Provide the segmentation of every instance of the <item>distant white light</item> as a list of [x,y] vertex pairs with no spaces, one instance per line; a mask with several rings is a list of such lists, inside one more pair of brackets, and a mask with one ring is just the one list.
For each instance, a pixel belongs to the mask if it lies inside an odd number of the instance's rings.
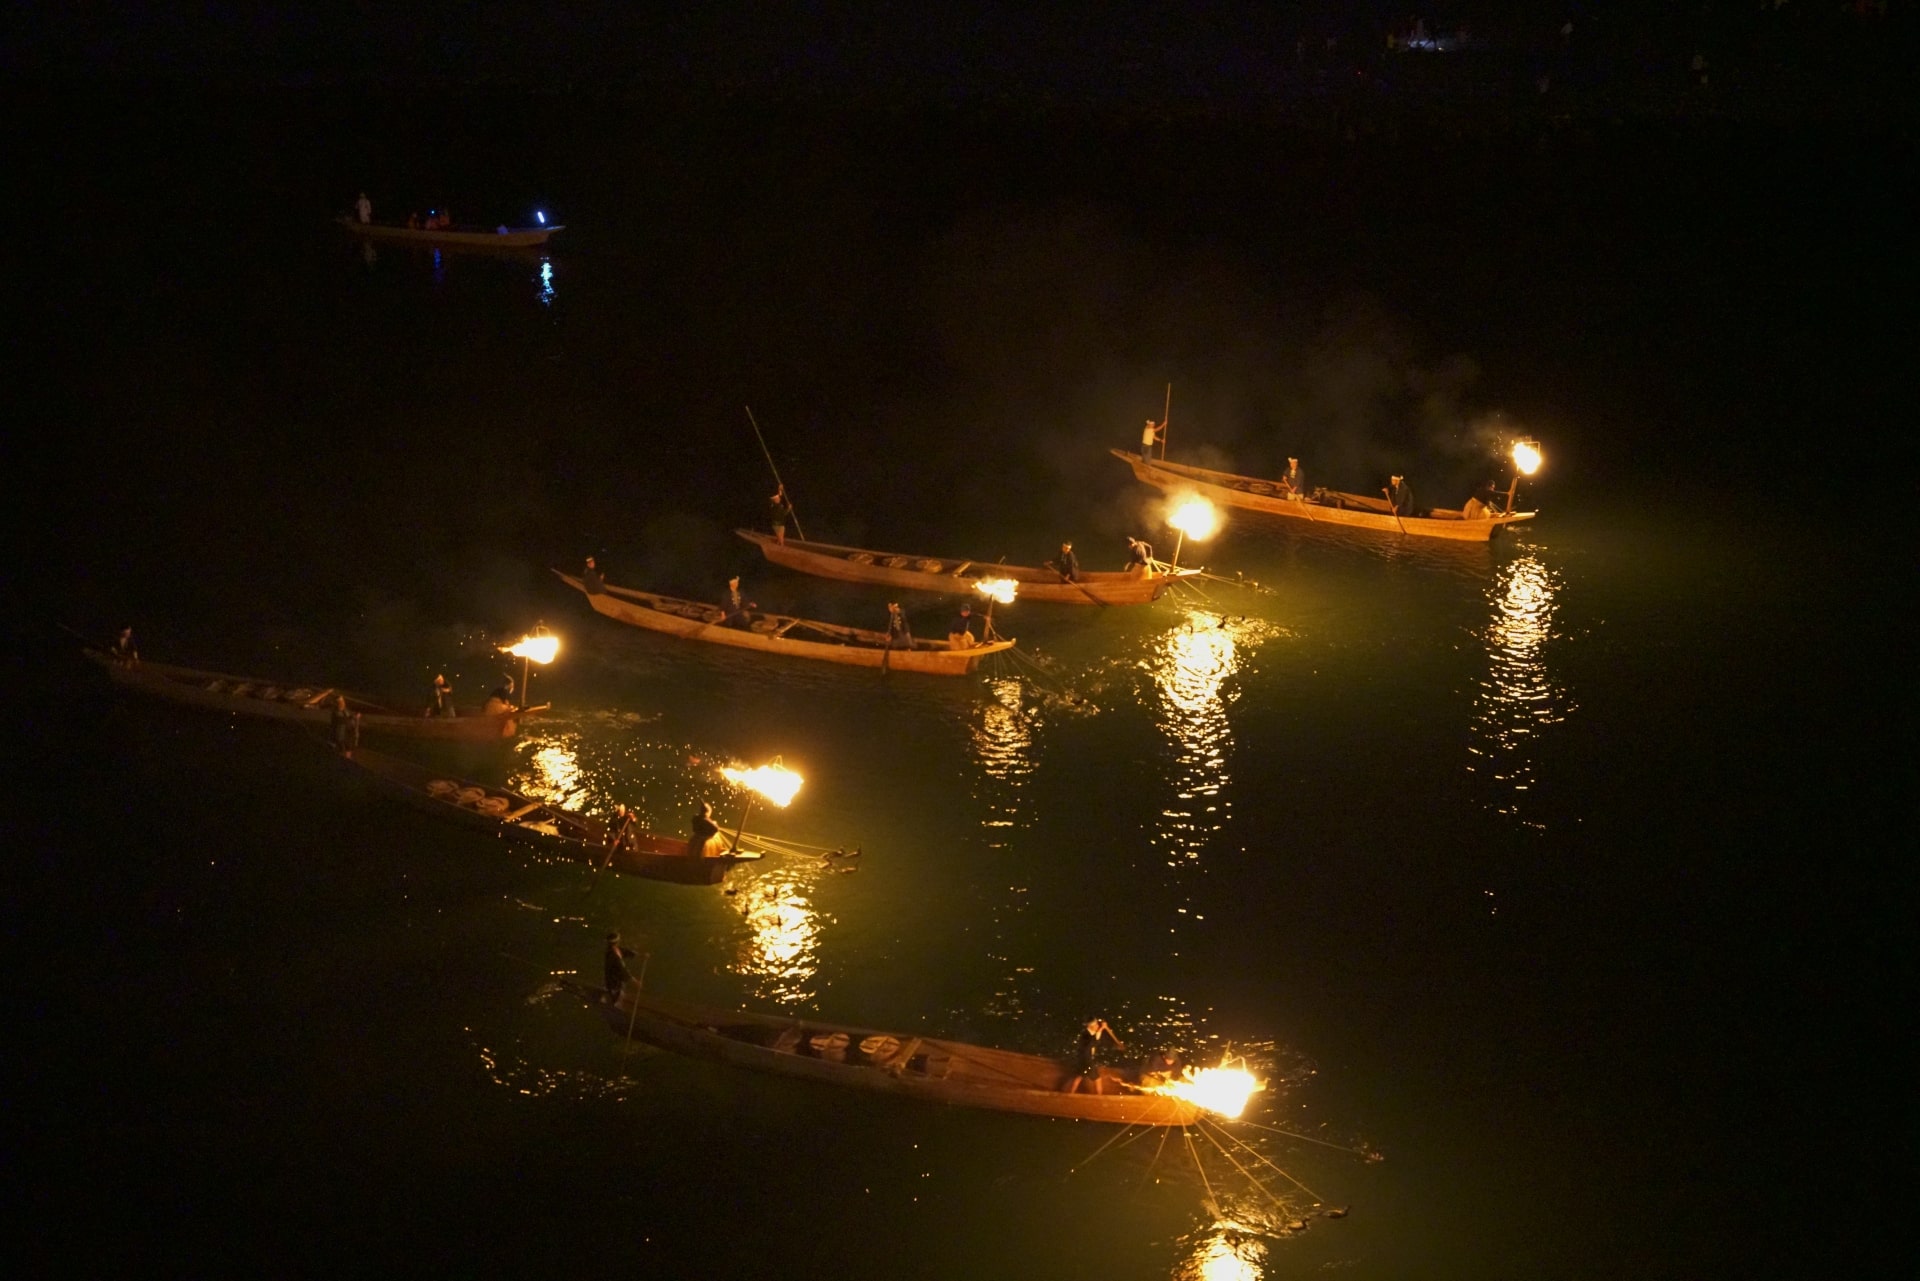
[[544,212],[536,210],[536,218],[541,225],[545,225],[546,219]]

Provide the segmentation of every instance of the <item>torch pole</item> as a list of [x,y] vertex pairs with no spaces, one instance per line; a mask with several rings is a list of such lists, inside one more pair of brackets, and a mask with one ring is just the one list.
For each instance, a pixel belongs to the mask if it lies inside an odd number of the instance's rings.
[[1167,387],[1160,434],[1160,460],[1164,462],[1167,446],[1167,435],[1170,428],[1170,406],[1171,384],[1169,383]]
[[1178,557],[1184,541],[1184,530],[1180,530],[1178,536],[1176,544],[1176,549],[1170,564],[1170,569],[1177,569],[1177,565]]
[[736,852],[753,804],[753,795],[749,793],[746,806],[743,812],[742,818],[729,847],[729,852]]
[[1509,490],[1506,500],[1506,510],[1504,514],[1509,514],[1513,513],[1518,480],[1517,470],[1511,478]]
[[523,654],[523,671],[520,689],[520,706],[523,711],[529,705],[526,700],[530,697],[529,681],[530,677],[530,657]]

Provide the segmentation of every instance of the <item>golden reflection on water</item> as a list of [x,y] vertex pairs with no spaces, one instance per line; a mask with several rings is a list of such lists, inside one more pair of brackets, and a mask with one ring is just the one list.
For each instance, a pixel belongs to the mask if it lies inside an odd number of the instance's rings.
[[[750,992],[756,999],[784,1004],[811,1000],[815,994],[812,985],[818,969],[822,916],[813,908],[808,893],[811,877],[798,870],[786,856],[774,856],[789,866],[758,871],[739,880],[732,902],[748,927],[735,952],[732,969],[750,980]],[[770,858],[757,867],[766,869]]]
[[1174,802],[1163,811],[1161,828],[1154,839],[1168,848],[1169,864],[1198,858],[1207,836],[1223,827],[1228,803],[1221,794],[1231,781],[1225,758],[1233,742],[1227,711],[1231,699],[1224,689],[1226,681],[1240,669],[1239,649],[1261,625],[1249,619],[1231,620],[1195,609],[1157,642],[1145,663],[1159,693],[1159,727],[1175,748]]
[[[988,680],[986,687],[990,697],[980,704],[979,715],[970,729],[970,745],[984,775],[997,785],[975,794],[986,804],[987,814],[981,824],[988,829],[1005,829],[1017,826],[1020,816],[1020,788],[1033,770],[1031,720],[1024,706],[1024,686],[1016,679]],[[995,849],[1005,844],[1003,834],[990,830],[988,846]]]
[[1258,1281],[1264,1274],[1263,1266],[1267,1257],[1267,1244],[1259,1237],[1248,1233],[1231,1220],[1220,1219],[1204,1231],[1192,1254],[1185,1259],[1174,1274],[1176,1281]]
[[1488,777],[1502,794],[1492,808],[1536,827],[1542,825],[1523,817],[1523,804],[1535,783],[1533,746],[1541,729],[1563,721],[1572,709],[1563,690],[1553,683],[1543,653],[1552,634],[1559,580],[1538,558],[1525,554],[1504,565],[1486,590],[1493,616],[1484,636],[1490,664],[1474,701],[1469,771]]
[[587,780],[578,757],[579,736],[576,732],[567,731],[524,735],[517,745],[518,765],[507,780],[507,787],[536,799],[565,808],[579,809],[588,795]]

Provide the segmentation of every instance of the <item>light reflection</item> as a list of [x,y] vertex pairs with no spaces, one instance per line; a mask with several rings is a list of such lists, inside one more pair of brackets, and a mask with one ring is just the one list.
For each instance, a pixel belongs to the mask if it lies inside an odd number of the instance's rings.
[[522,758],[506,783],[509,788],[538,800],[564,808],[579,809],[588,794],[586,777],[578,758],[578,734],[571,732],[524,734],[517,746],[517,754]]
[[1540,729],[1561,722],[1574,709],[1563,690],[1552,681],[1544,657],[1556,610],[1557,578],[1536,556],[1522,555],[1505,565],[1487,589],[1493,615],[1484,637],[1490,661],[1486,678],[1481,681],[1473,712],[1474,743],[1470,748],[1469,772],[1483,774],[1496,784],[1502,796],[1491,807],[1537,828],[1542,825],[1523,816],[1523,802],[1535,783],[1533,745]]
[[1197,859],[1211,834],[1223,828],[1227,803],[1219,798],[1232,779],[1227,769],[1227,754],[1234,743],[1226,709],[1231,698],[1223,691],[1227,680],[1239,670],[1239,651],[1242,635],[1258,625],[1248,620],[1230,621],[1196,609],[1161,638],[1146,664],[1160,696],[1159,726],[1175,748],[1174,795],[1177,803],[1163,811],[1161,828],[1155,839],[1166,846],[1169,865]]
[[1258,1281],[1263,1276],[1268,1250],[1265,1240],[1231,1220],[1221,1219],[1210,1225],[1196,1244],[1194,1251],[1175,1274],[1177,1281]]
[[542,305],[552,306],[556,298],[552,261],[543,255],[539,260],[540,264],[537,278],[540,286],[538,299]]
[[822,920],[809,901],[807,882],[793,870],[773,866],[742,884],[731,900],[749,928],[735,956],[733,971],[751,979],[751,993],[756,999],[780,1003],[803,1002],[814,998],[812,983],[818,968],[818,952]]

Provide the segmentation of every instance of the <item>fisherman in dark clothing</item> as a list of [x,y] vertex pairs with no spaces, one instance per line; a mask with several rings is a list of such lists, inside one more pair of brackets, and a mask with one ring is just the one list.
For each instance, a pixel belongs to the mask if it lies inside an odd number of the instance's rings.
[[1073,551],[1071,542],[1062,542],[1060,556],[1055,567],[1063,583],[1073,583],[1079,581],[1080,571],[1076,556]]
[[712,815],[712,803],[703,801],[694,816],[686,853],[692,857],[705,857],[720,839],[720,830]]
[[970,604],[962,604],[958,614],[950,625],[948,637],[950,649],[959,650],[972,648],[976,642],[972,628],[973,623]]
[[122,629],[110,649],[110,656],[120,665],[129,667],[138,666],[139,657],[133,634],[133,630],[130,626]]
[[1285,496],[1289,498],[1304,498],[1306,493],[1304,474],[1297,458],[1289,456],[1287,469],[1280,478],[1280,485]]
[[453,700],[453,690],[443,674],[435,676],[433,688],[434,701],[432,714],[440,717],[451,718],[456,717],[456,709]]
[[1413,499],[1411,489],[1402,476],[1395,475],[1390,478],[1389,485],[1383,490],[1395,515],[1400,516],[1408,516],[1413,514]]
[[902,608],[898,603],[888,603],[887,639],[886,645],[888,649],[899,650],[910,650],[913,646],[913,638]]
[[611,852],[616,852],[626,847],[637,819],[634,814],[623,802],[616,805],[614,816],[608,824],[607,848]]
[[1106,1021],[1097,1017],[1085,1023],[1078,1036],[1076,1058],[1077,1074],[1066,1087],[1069,1092],[1087,1091],[1093,1093],[1101,1093],[1101,1078],[1105,1070],[1097,1066],[1097,1054],[1100,1042],[1103,1037],[1111,1041],[1117,1049],[1125,1048]]
[[607,940],[604,963],[604,979],[609,1003],[617,1002],[624,987],[633,977],[626,963],[627,958],[635,956],[636,952],[623,946],[619,932],[611,932],[606,936]]
[[604,594],[606,590],[605,580],[598,568],[595,558],[590,555],[585,558],[585,565],[581,576],[584,588],[588,594]]
[[356,715],[350,711],[343,695],[336,695],[335,702],[330,718],[330,728],[332,741],[337,751],[343,756],[350,758],[357,746],[359,726]]
[[771,528],[778,544],[784,546],[786,539],[786,528],[793,518],[793,509],[782,482],[769,501],[770,508],[769,517]]
[[727,590],[720,603],[723,614],[720,625],[737,629],[751,629],[751,610],[757,608],[756,604],[745,599],[740,589],[738,576],[729,577]]

